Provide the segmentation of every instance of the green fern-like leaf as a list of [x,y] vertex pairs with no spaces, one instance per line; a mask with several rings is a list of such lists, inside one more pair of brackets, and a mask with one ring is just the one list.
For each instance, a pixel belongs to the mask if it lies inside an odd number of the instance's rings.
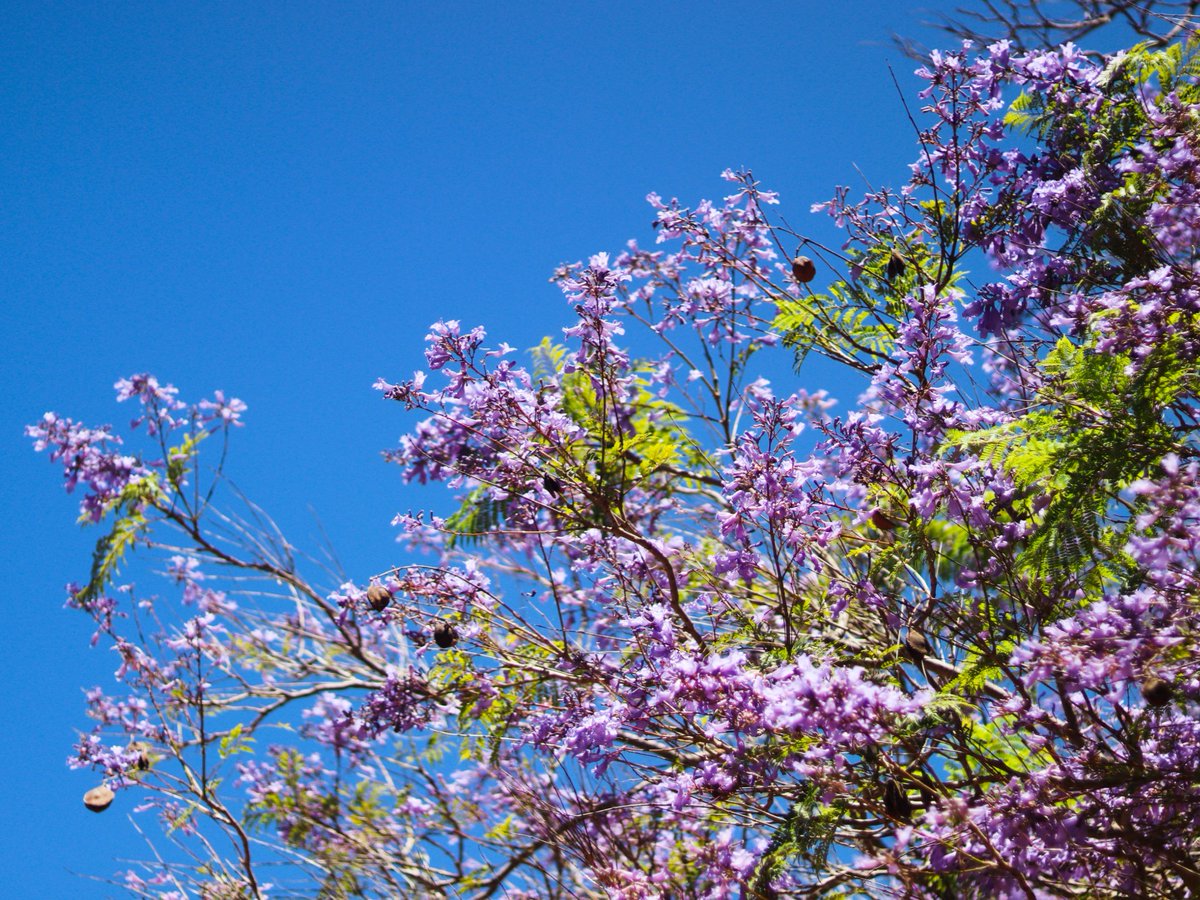
[[489,533],[502,527],[505,517],[504,502],[496,500],[487,486],[479,486],[471,491],[458,509],[444,520],[443,527],[449,535],[448,544],[452,548],[461,542],[465,545],[473,545]]
[[776,896],[770,884],[783,873],[790,861],[800,859],[811,871],[820,872],[828,867],[828,856],[839,825],[845,813],[844,805],[837,803],[826,805],[819,802],[820,792],[816,785],[809,784],[792,804],[784,819],[773,831],[770,842],[749,882],[748,896],[760,900]]
[[128,552],[136,545],[138,537],[150,526],[145,510],[162,495],[157,476],[152,474],[128,484],[117,499],[111,503],[106,511],[116,512],[110,532],[99,539],[95,545],[88,583],[75,594],[78,602],[89,602],[99,597],[118,572],[120,564]]

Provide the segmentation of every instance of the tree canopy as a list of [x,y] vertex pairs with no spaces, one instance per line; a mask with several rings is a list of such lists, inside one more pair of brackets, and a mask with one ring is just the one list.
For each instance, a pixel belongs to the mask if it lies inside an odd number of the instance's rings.
[[[746,172],[726,172],[729,196],[690,207],[652,195],[657,243],[562,267],[555,275],[577,318],[527,357],[452,319],[429,328],[425,372],[376,388],[420,419],[388,457],[408,480],[444,485],[455,512],[397,516],[415,562],[324,587],[266,516],[222,479],[222,463],[245,406],[222,395],[192,405],[150,374],[118,381],[118,398],[139,407],[130,437],[49,414],[27,431],[82,494],[81,520],[101,531],[89,575],[67,591],[123,661],[114,685],[87,694],[93,726],[76,745],[75,765],[97,769],[109,790],[155,808],[177,849],[124,875],[127,889],[142,896],[773,898],[815,896],[998,897],[1176,897],[1200,894],[1200,581],[1200,403],[1200,92],[1194,44],[1144,45],[1098,60],[1072,46],[1021,52],[1005,42],[933,54],[924,69],[915,160],[902,187],[818,203],[846,232],[843,247],[824,247],[772,220],[777,199]],[[865,389],[849,408],[762,376],[766,359],[820,355],[861,374]],[[156,596],[121,583],[132,549],[159,562],[165,582]],[[93,810],[115,800],[89,791]]]

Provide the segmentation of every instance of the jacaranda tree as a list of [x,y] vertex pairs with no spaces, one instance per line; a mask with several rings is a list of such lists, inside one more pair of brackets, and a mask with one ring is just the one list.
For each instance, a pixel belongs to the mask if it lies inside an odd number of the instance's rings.
[[[134,895],[170,897],[757,898],[818,896],[1167,898],[1200,895],[1200,155],[1200,68],[1187,44],[1092,59],[1071,46],[1019,55],[1003,43],[930,57],[915,159],[904,187],[820,203],[845,231],[845,245],[828,249],[771,223],[774,198],[745,173],[727,172],[731,196],[690,208],[652,196],[658,244],[563,267],[556,276],[577,318],[526,358],[449,319],[429,329],[426,374],[375,386],[416,424],[389,457],[408,480],[442,484],[454,495],[452,515],[398,515],[413,564],[361,573],[351,584],[322,585],[269,521],[222,480],[220,462],[245,407],[222,396],[190,406],[149,374],[118,382],[118,397],[138,407],[130,438],[48,414],[28,432],[82,495],[82,519],[101,533],[89,575],[67,592],[121,659],[114,686],[87,693],[92,721],[72,760],[103,778],[87,804],[153,807],[175,848],[123,877]],[[863,392],[848,408],[761,376],[767,359],[817,353],[862,375]],[[166,577],[156,595],[121,586],[121,565],[150,566]]]

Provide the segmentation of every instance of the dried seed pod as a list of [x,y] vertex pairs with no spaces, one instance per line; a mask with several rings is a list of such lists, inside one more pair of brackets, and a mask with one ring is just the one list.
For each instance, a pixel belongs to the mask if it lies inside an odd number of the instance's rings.
[[815,278],[816,270],[814,262],[806,256],[798,255],[792,260],[792,273],[795,280],[800,283],[806,283],[810,282]]
[[915,662],[919,662],[932,653],[931,647],[926,637],[918,630],[909,627],[904,640],[904,653]]
[[391,598],[391,594],[389,590],[381,585],[376,584],[368,587],[366,593],[366,598],[368,603],[374,611],[378,612],[383,610],[390,604]]
[[133,767],[139,771],[147,771],[151,766],[152,761],[150,754],[152,750],[152,746],[148,742],[142,741],[132,741],[127,749],[132,753],[136,753],[137,757]]
[[871,513],[870,520],[871,524],[877,529],[881,531],[893,531],[896,527],[896,522],[890,518],[880,510],[876,509]]
[[1140,687],[1145,702],[1152,707],[1159,708],[1168,704],[1174,696],[1174,688],[1171,682],[1154,675],[1150,675],[1143,680]]
[[543,476],[542,481],[545,490],[554,496],[558,496],[562,490],[562,485],[560,481],[549,474]]
[[438,647],[444,649],[452,647],[456,644],[458,636],[456,630],[452,624],[443,620],[438,620],[433,627],[433,634],[434,640]]
[[454,458],[454,468],[461,473],[470,474],[479,471],[482,461],[481,455],[476,448],[469,446],[462,446],[457,451]]
[[884,807],[888,817],[904,822],[911,822],[913,807],[908,795],[895,779],[890,779],[887,783],[884,790]]
[[885,272],[886,280],[890,283],[903,274],[906,268],[906,262],[904,258],[897,250],[893,249],[889,257]]
[[98,813],[103,811],[110,806],[114,798],[114,792],[106,785],[101,785],[91,789],[84,794],[83,799],[84,805],[90,810]]
[[936,800],[938,785],[929,775],[922,770],[918,768],[914,773],[917,784],[917,788],[923,804],[926,808],[932,807]]

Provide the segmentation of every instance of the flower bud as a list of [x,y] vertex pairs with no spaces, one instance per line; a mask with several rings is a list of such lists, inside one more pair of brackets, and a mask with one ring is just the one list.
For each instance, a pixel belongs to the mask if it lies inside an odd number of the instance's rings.
[[83,799],[84,805],[90,810],[98,813],[103,811],[110,806],[114,798],[114,792],[106,785],[101,785],[91,789],[84,794]]
[[387,607],[391,600],[391,594],[389,590],[381,585],[372,585],[367,588],[366,595],[366,599],[373,610],[377,612],[381,611]]
[[798,255],[792,260],[792,273],[795,280],[800,283],[806,283],[810,282],[815,278],[816,270],[814,262],[806,256]]

